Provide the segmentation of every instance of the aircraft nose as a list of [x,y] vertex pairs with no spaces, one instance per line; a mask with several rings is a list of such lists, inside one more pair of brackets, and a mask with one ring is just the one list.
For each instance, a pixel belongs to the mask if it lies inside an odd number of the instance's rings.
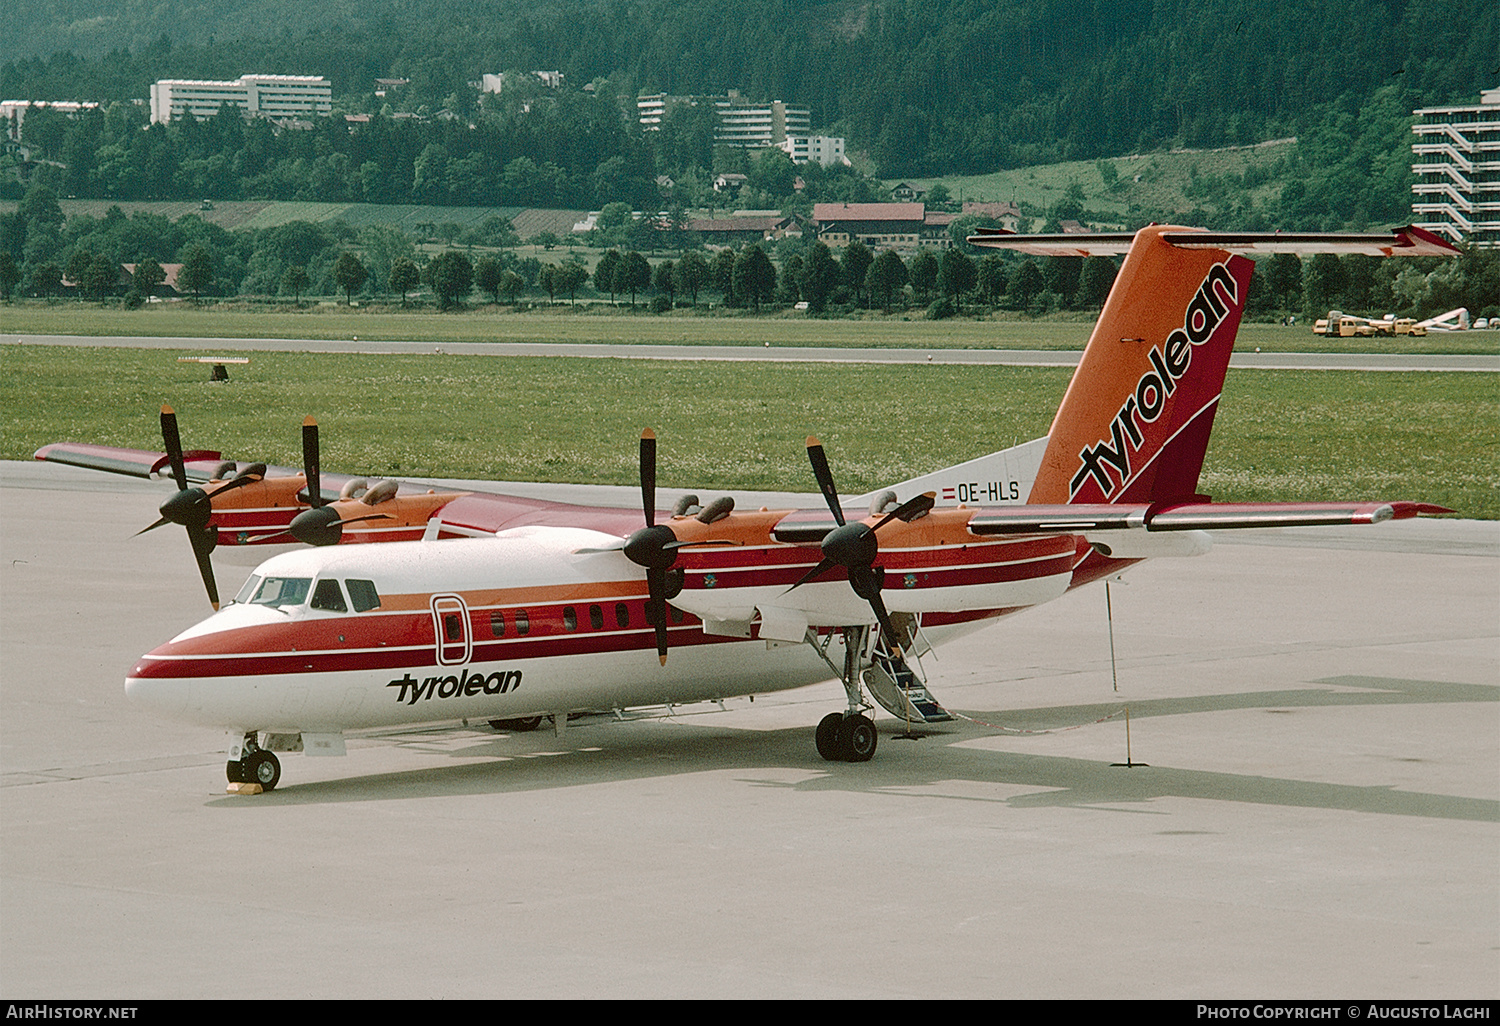
[[189,685],[187,681],[178,679],[161,679],[148,676],[150,667],[143,662],[136,666],[123,685],[128,700],[155,713],[171,717],[180,715],[187,709],[189,694]]

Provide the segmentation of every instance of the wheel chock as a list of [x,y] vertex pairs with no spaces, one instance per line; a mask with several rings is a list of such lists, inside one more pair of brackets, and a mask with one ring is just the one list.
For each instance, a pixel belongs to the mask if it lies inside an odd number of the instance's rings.
[[253,795],[263,793],[263,787],[258,783],[251,783],[238,782],[228,784],[226,790],[227,794]]

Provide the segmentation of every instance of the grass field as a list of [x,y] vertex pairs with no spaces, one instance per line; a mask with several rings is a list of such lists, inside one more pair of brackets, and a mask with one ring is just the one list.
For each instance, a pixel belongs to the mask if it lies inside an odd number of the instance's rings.
[[[920,313],[824,320],[793,312],[753,316],[746,311],[712,315],[681,309],[663,317],[625,306],[563,304],[547,309],[516,312],[507,306],[480,306],[458,314],[424,310],[403,311],[397,306],[351,308],[341,305],[293,307],[197,306],[190,303],[160,304],[134,311],[91,303],[22,302],[0,307],[0,332],[9,335],[62,335],[221,338],[363,339],[432,342],[551,342],[637,344],[1082,350],[1093,327],[1094,314],[1074,314],[1039,320],[1017,318],[924,320]],[[1459,354],[1500,352],[1500,331],[1474,331],[1392,339],[1321,339],[1303,325],[1244,323],[1237,343],[1240,350]]]
[[[0,457],[23,460],[48,442],[75,441],[160,450],[157,410],[164,401],[178,409],[186,447],[218,449],[233,457],[298,465],[300,418],[312,413],[323,427],[324,468],[352,473],[631,484],[636,480],[636,438],[646,425],[658,431],[662,485],[716,491],[737,489],[814,490],[802,446],[809,433],[827,445],[841,492],[853,494],[1042,435],[1068,382],[1068,369],[907,365],[752,364],[263,353],[229,383],[211,384],[197,364],[180,364],[162,351],[5,345],[0,348],[0,405],[5,411]],[[1220,500],[1420,499],[1453,507],[1467,517],[1500,519],[1500,380],[1493,374],[1232,371],[1199,488]]]

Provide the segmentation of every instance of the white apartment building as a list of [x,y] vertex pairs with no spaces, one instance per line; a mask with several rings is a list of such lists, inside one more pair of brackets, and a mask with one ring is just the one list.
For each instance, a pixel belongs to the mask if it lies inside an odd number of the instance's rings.
[[189,116],[202,120],[213,116],[223,106],[239,107],[247,116],[270,118],[311,117],[330,114],[331,110],[331,84],[321,76],[264,75],[247,74],[234,81],[158,80],[151,88],[151,121],[164,123],[182,117]]
[[845,154],[845,140],[841,137],[830,137],[802,135],[789,135],[778,147],[789,155],[795,164],[814,162],[824,167],[851,164]]
[[753,148],[780,146],[791,135],[810,136],[810,108],[791,107],[779,100],[764,104],[751,104],[743,100],[732,91],[726,103],[718,103],[719,127],[715,134],[715,142],[724,145]]
[[1458,243],[1488,248],[1500,248],[1500,88],[1482,91],[1479,105],[1418,109],[1413,130],[1420,140],[1411,147],[1415,156],[1412,169],[1418,181],[1411,188],[1416,197],[1412,206],[1415,224]]

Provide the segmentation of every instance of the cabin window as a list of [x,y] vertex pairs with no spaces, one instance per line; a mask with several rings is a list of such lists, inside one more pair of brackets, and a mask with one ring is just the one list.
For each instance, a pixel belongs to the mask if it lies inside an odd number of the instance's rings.
[[342,591],[337,580],[331,579],[319,580],[313,591],[313,596],[310,604],[313,609],[336,612],[347,612],[347,608]]
[[615,609],[615,616],[618,627],[623,629],[629,627],[629,609],[626,603],[621,602],[616,604]]
[[593,630],[602,630],[604,625],[604,619],[601,607],[596,604],[591,604],[589,609],[590,622]]
[[669,615],[671,623],[679,625],[685,623],[685,615],[683,611],[673,606],[668,605]]
[[443,613],[443,624],[446,641],[459,642],[463,640],[462,624],[460,614],[453,612]]
[[267,577],[261,584],[255,594],[250,600],[251,604],[259,604],[273,606],[300,605],[306,598],[312,582],[310,578],[293,578]]
[[355,612],[363,612],[379,608],[381,602],[374,583],[368,580],[349,579],[346,583],[351,603]]
[[577,629],[578,623],[577,614],[573,606],[566,606],[563,611],[563,622],[564,626],[567,631],[573,631]]
[[526,609],[519,609],[514,612],[514,617],[516,630],[519,635],[525,635],[529,633],[529,617]]
[[498,638],[504,636],[506,627],[504,612],[500,610],[493,610],[490,615],[490,624],[492,636]]

